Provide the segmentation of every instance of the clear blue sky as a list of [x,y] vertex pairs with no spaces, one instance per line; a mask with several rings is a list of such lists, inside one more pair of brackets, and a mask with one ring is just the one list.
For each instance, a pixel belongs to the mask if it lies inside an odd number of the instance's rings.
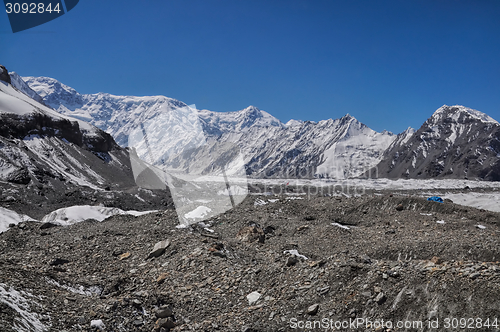
[[105,0],[82,0],[72,11],[53,21],[26,31],[12,34],[6,14],[0,13],[0,63],[24,76],[47,76],[55,78],[83,93],[106,92],[121,95],[164,95],[213,111],[235,111],[253,105],[267,111],[285,122],[292,118],[316,121],[329,118],[337,118],[349,113],[373,129],[380,131],[385,129],[398,133],[410,126],[418,128],[441,104],[461,104],[484,112],[500,121],[500,1],[418,0],[378,1],[262,1]]

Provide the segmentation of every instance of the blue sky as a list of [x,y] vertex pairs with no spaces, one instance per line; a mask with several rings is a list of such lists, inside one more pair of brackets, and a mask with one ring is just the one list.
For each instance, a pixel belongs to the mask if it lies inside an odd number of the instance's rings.
[[480,110],[500,121],[500,1],[423,1],[296,1],[253,1],[107,0],[82,0],[74,9],[56,20],[23,32],[12,34],[6,13],[0,14],[0,63],[24,76],[47,76],[55,78],[83,93],[106,92],[121,95],[164,95],[214,111],[235,111],[253,105],[267,111],[285,122],[292,118],[317,121],[322,119],[342,117],[347,112],[378,132],[385,129],[398,133],[410,126],[418,128],[439,106],[459,104]]

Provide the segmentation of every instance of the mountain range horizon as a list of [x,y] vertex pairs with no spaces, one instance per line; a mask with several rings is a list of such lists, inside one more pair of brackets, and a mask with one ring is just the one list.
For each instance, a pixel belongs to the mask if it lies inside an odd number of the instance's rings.
[[[269,113],[251,105],[242,110],[230,112],[220,112],[193,109],[205,136],[202,148],[195,134],[190,133],[183,120],[167,112],[189,106],[184,102],[165,96],[119,96],[106,93],[82,94],[53,78],[28,76],[23,78],[13,72],[9,75],[13,85],[29,97],[50,107],[59,113],[91,124],[111,135],[120,147],[128,147],[130,135],[145,122],[169,114],[168,126],[187,129],[182,135],[170,136],[168,141],[162,141],[157,133],[153,133],[159,140],[151,153],[174,167],[174,171],[208,174],[214,172],[238,173],[237,168],[227,169],[223,160],[216,160],[210,151],[219,151],[219,157],[231,155],[230,146],[240,148],[247,176],[263,178],[275,177],[284,178],[329,178],[342,179],[364,177],[414,178],[428,178],[432,177],[500,180],[500,147],[495,142],[500,136],[500,124],[485,113],[460,105],[444,105],[437,109],[428,120],[416,130],[410,126],[401,133],[395,134],[386,130],[379,132],[373,130],[348,113],[340,118],[316,121],[291,120],[284,123]],[[186,151],[178,150],[183,143],[196,148]],[[434,160],[429,159],[427,155],[434,155]],[[408,144],[413,145],[413,150],[409,149]]]
[[[256,110],[272,116],[275,120],[280,122],[286,126],[297,125],[305,122],[318,123],[324,121],[339,119],[346,117],[351,117],[357,120],[356,116],[351,114],[348,112],[340,118],[333,118],[333,117],[317,121],[298,119],[291,119],[285,122],[273,116],[270,112],[261,109],[257,106],[251,104],[242,109],[233,111],[226,112],[204,109],[200,109],[200,111],[207,111],[219,113],[227,113],[242,112]],[[31,84],[36,84],[35,81],[45,81],[69,92],[75,92],[79,94],[76,90],[53,78],[45,76],[33,77],[35,76],[20,76],[15,72],[8,73],[15,79],[27,80],[29,86],[31,81]],[[139,98],[165,98],[178,101],[186,106],[187,104],[174,98],[163,95],[145,95],[143,96],[132,96]],[[476,110],[473,108],[458,104],[450,105],[444,104],[437,108],[435,112],[444,107],[465,107],[468,109],[484,114],[486,113]],[[125,97],[128,95],[118,95],[105,92],[96,92],[98,93],[84,94],[88,96],[105,95],[117,97]],[[393,131],[385,129],[380,132],[387,132],[397,134]],[[409,125],[405,131],[414,128],[413,126]],[[74,114],[73,117],[79,118],[79,114]],[[35,85],[35,91],[37,86]]]

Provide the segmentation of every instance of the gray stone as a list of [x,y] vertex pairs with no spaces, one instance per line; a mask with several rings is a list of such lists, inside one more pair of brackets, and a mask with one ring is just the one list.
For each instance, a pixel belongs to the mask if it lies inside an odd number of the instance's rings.
[[168,306],[163,306],[155,310],[155,314],[157,318],[165,318],[173,316],[173,314],[172,309]]
[[476,272],[471,274],[468,276],[472,279],[475,279],[479,277],[481,274],[482,273]]
[[252,305],[258,301],[261,296],[261,294],[256,291],[253,292],[247,295],[247,299],[249,303],[249,305]]
[[380,305],[384,303],[387,299],[387,298],[384,293],[380,292],[375,299],[375,302]]
[[168,246],[170,245],[170,241],[169,240],[166,240],[156,243],[153,249],[149,255],[148,258],[158,257],[162,255],[165,251]]
[[316,315],[319,309],[319,304],[314,304],[310,306],[309,306],[306,311],[306,314],[311,315]]
[[291,266],[295,265],[298,261],[298,260],[296,256],[291,256],[287,258],[286,264],[287,266]]

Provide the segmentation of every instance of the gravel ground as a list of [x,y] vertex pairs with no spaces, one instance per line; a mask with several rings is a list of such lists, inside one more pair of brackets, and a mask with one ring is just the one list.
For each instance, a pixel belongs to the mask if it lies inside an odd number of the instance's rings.
[[[461,322],[480,331],[500,331],[500,246],[498,241],[500,214],[453,204],[430,202],[410,194],[369,193],[359,197],[327,197],[296,195],[265,196],[252,194],[236,208],[210,221],[208,225],[179,229],[175,210],[168,210],[139,217],[115,216],[101,222],[91,220],[70,226],[41,227],[41,223],[21,223],[0,235],[0,331],[33,331],[35,323],[44,325],[50,331],[152,331],[374,331],[459,331]],[[17,291],[28,301],[24,315],[16,314],[14,301],[1,293],[2,289],[11,294]],[[154,245],[167,239],[166,248],[152,253]],[[23,320],[32,322],[23,330]]]

